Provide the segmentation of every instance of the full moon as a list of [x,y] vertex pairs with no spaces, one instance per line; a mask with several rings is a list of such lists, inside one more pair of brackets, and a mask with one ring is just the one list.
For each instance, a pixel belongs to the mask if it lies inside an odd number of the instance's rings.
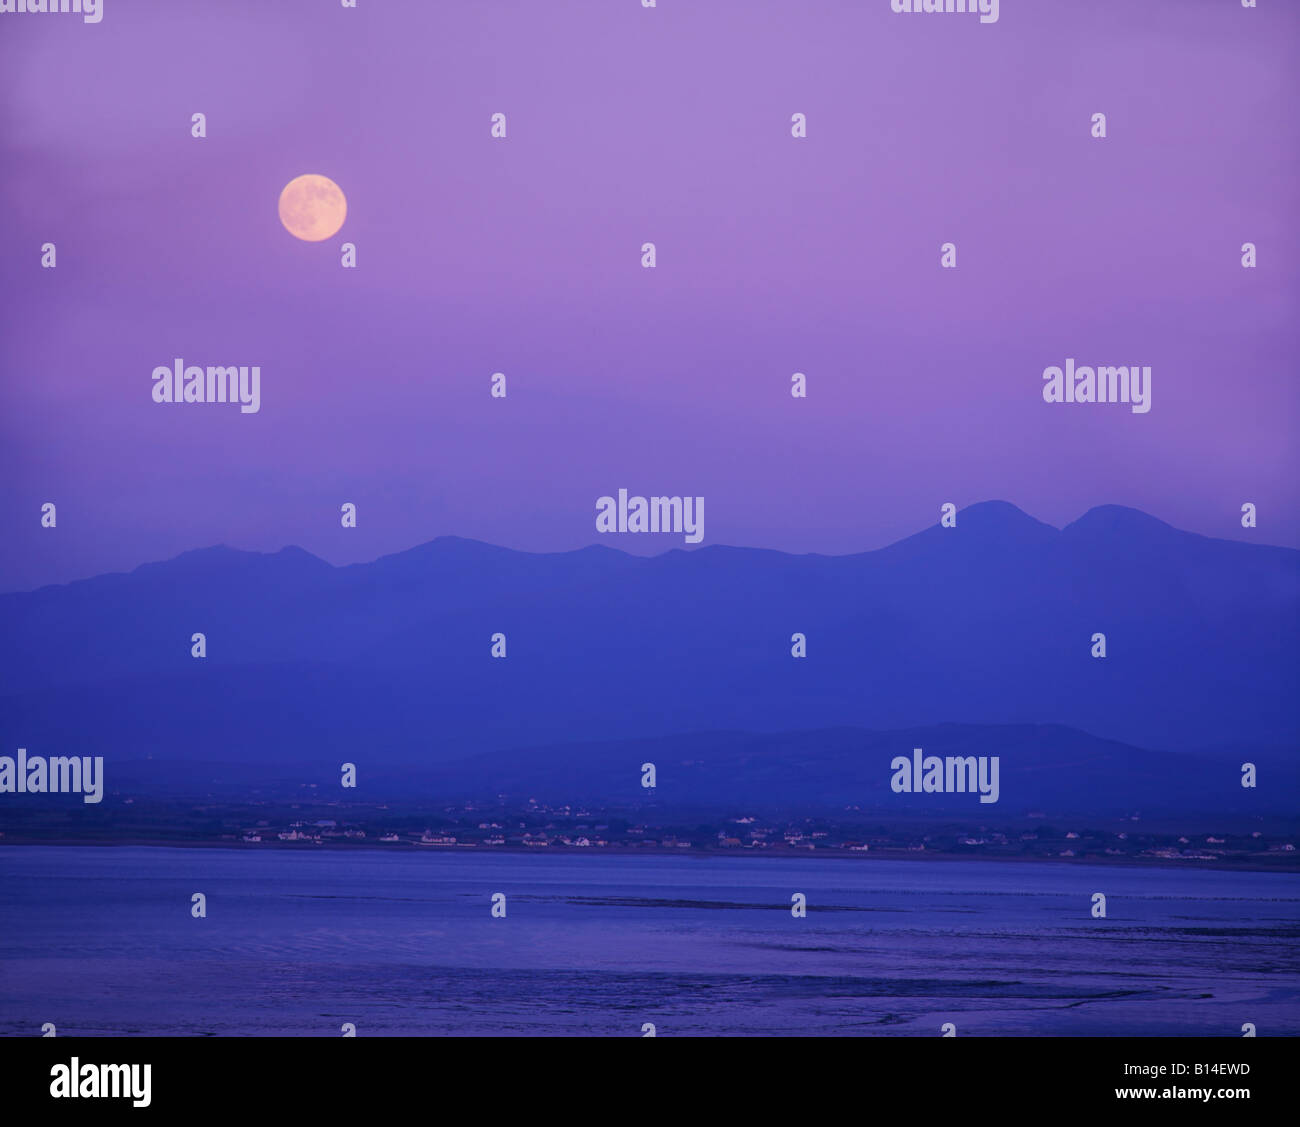
[[346,198],[337,184],[327,177],[315,174],[306,174],[297,177],[287,184],[280,195],[278,204],[279,216],[285,228],[294,236],[305,241],[322,241],[335,235],[345,222],[347,209]]

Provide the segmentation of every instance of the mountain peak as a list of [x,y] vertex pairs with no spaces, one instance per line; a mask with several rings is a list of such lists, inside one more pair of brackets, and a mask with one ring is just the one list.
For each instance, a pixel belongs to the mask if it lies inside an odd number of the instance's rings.
[[1076,520],[1067,525],[1062,531],[1071,534],[1085,533],[1156,534],[1181,533],[1178,529],[1138,509],[1116,504],[1106,504],[1093,507]]
[[423,564],[432,559],[446,561],[475,560],[521,555],[517,551],[475,539],[451,535],[440,535],[411,547],[383,555],[374,560],[350,565],[353,569],[367,567],[372,564],[389,565],[406,561]]
[[972,504],[959,511],[958,528],[962,526],[993,530],[1041,530],[1055,533],[1057,529],[1029,515],[1013,503],[1002,500],[991,500]]
[[134,569],[134,574],[147,574],[164,569],[170,572],[182,573],[215,569],[246,568],[265,566],[310,567],[328,569],[332,565],[297,546],[287,546],[275,552],[263,552],[235,549],[223,543],[203,548],[188,550],[169,560],[145,563]]

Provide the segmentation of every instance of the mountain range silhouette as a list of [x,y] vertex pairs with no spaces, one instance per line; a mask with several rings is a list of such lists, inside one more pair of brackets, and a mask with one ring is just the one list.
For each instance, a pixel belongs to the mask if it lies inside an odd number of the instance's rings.
[[[448,536],[364,564],[336,567],[296,547],[265,554],[214,546],[117,574],[0,597],[0,744],[44,755],[99,754],[133,760],[327,764],[334,779],[340,762],[436,768],[487,752],[709,732],[780,733],[837,729],[902,730],[946,725],[1059,727],[1146,750],[1292,758],[1299,730],[1300,551],[1189,534],[1132,508],[1101,506],[1059,530],[1005,502],[991,501],[962,510],[955,528],[933,527],[877,551],[833,557],[714,545],[637,557],[606,546],[538,555]],[[783,771],[796,774],[810,753],[796,740]],[[506,635],[507,658],[491,658],[491,636]],[[194,632],[206,634],[207,657],[190,656]],[[807,657],[790,656],[795,632],[807,636]],[[1107,657],[1091,657],[1093,634],[1106,635]]]

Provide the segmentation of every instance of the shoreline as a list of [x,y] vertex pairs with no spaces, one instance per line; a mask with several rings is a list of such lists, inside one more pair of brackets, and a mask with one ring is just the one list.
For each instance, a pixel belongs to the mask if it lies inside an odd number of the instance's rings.
[[876,860],[961,863],[975,861],[1070,866],[1102,866],[1118,868],[1181,869],[1254,872],[1300,875],[1300,853],[1283,858],[1270,865],[1243,858],[1203,859],[1175,859],[1137,856],[1111,857],[1053,857],[1049,856],[966,853],[878,848],[869,851],[725,848],[707,849],[655,846],[471,846],[433,845],[420,847],[411,842],[305,842],[177,841],[154,838],[41,839],[33,838],[16,839],[0,836],[0,848],[48,847],[222,849],[244,852],[274,850],[278,852],[355,851],[400,853],[404,855],[435,854],[581,856],[675,856],[698,860],[742,856],[870,862]]

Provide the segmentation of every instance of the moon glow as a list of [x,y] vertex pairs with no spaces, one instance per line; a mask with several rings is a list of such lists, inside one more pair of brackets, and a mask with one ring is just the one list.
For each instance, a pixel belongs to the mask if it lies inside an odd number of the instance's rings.
[[279,216],[284,227],[294,236],[305,241],[321,241],[335,235],[345,222],[347,210],[346,198],[337,184],[327,177],[315,174],[306,174],[297,177],[286,185],[279,198]]

